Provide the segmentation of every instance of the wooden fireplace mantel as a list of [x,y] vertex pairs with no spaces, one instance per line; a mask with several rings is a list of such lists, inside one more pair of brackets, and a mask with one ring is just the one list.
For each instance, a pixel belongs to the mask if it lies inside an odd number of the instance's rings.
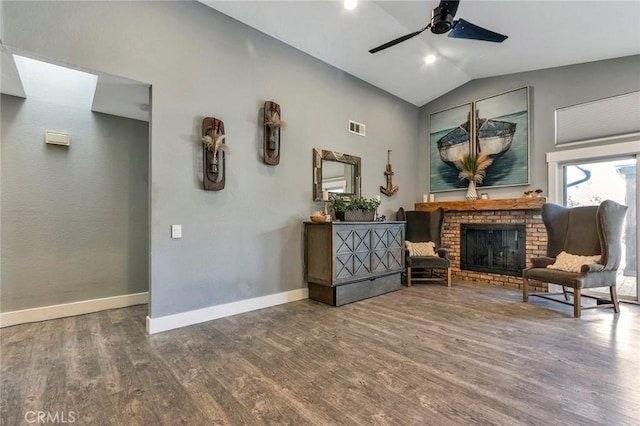
[[414,206],[415,210],[431,211],[441,207],[446,211],[475,211],[520,210],[540,210],[542,206],[546,202],[546,198],[542,197],[524,197],[522,198],[500,199],[482,199],[471,201],[445,201],[439,202],[417,203]]

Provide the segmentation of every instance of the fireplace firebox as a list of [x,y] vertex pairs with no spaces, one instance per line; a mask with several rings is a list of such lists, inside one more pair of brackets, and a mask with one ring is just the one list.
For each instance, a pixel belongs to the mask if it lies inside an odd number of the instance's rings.
[[460,266],[461,270],[467,270],[515,276],[521,276],[522,270],[525,266],[526,231],[525,224],[461,224],[460,234],[461,238],[460,244],[461,248]]

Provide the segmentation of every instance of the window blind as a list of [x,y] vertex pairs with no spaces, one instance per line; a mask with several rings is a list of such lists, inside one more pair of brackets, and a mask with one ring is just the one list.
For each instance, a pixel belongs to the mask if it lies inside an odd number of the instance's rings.
[[628,135],[640,132],[640,91],[558,109],[555,112],[555,141],[556,145],[579,142],[589,142],[597,139]]

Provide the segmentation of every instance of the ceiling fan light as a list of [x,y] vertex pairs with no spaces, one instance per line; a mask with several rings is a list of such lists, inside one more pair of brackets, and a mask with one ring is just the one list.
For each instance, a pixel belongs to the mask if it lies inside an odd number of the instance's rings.
[[358,3],[358,0],[345,0],[344,3],[344,8],[348,10],[352,10],[356,8]]
[[430,28],[432,33],[437,34],[443,34],[451,30],[453,26],[453,15],[447,9],[440,6],[432,10],[432,14],[430,24]]
[[452,26],[450,22],[445,21],[441,21],[433,24],[431,28],[432,33],[437,34],[443,34],[451,30]]
[[443,34],[451,30],[453,26],[453,17],[447,14],[443,19],[440,15],[433,16],[431,23],[431,32],[435,34]]

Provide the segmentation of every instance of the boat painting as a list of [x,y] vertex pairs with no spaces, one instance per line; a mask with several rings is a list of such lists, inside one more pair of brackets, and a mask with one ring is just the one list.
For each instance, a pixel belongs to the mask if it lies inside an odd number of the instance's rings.
[[479,119],[478,138],[479,152],[484,152],[489,156],[494,158],[503,154],[511,147],[516,129],[516,123],[512,122],[490,119]]
[[469,132],[469,122],[467,121],[447,133],[437,141],[437,146],[440,158],[444,162],[452,165],[457,158],[462,157],[469,154],[470,148],[469,141],[470,137]]
[[[524,184],[528,183],[528,136],[527,111],[521,111],[516,113],[494,118],[493,120],[516,124],[512,139],[510,135],[502,135],[501,145],[495,141],[491,141],[483,130],[482,137],[486,152],[502,152],[492,157],[494,161],[482,183],[481,187],[489,187]],[[443,161],[440,156],[437,141],[460,126],[460,124],[430,133],[429,161],[430,167],[430,179],[429,184],[430,192],[443,191],[457,189],[466,189],[467,182],[459,178],[459,171],[451,162]],[[473,144],[468,142],[468,136],[464,136],[467,142],[459,145],[460,151],[463,155],[470,152],[474,152]],[[455,160],[457,154],[453,154],[451,160]],[[454,140],[455,138],[450,137],[444,140]],[[504,149],[510,144],[509,149]],[[453,152],[450,148],[448,152]]]
[[[454,166],[454,161],[465,154],[485,152],[494,160],[480,186],[484,188],[524,185],[529,183],[529,87],[516,89],[429,114],[428,152],[429,192],[436,192],[458,190],[466,190],[468,181],[459,178],[459,170]],[[474,137],[470,138],[470,130]]]
[[[480,118],[478,121],[479,127],[477,131],[478,149],[479,152],[484,152],[490,157],[494,158],[502,155],[511,147],[516,129],[516,123],[506,121]],[[454,165],[455,160],[465,155],[469,154],[470,147],[469,140],[469,122],[466,121],[440,138],[437,143],[440,159],[447,164]]]

